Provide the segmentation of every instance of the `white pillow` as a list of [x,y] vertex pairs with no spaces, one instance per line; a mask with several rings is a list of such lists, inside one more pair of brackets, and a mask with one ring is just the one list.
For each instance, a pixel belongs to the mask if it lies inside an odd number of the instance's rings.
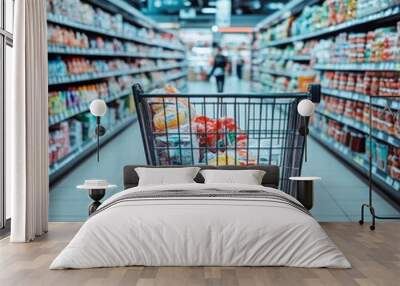
[[158,168],[137,167],[135,170],[139,177],[138,186],[159,185],[172,184],[176,184],[195,183],[194,179],[198,173],[200,169],[199,167],[193,167],[171,168]]
[[214,183],[229,183],[240,184],[257,185],[261,185],[264,176],[266,172],[261,170],[215,170],[209,169],[211,170],[203,170],[199,173],[201,173],[205,180],[205,184]]

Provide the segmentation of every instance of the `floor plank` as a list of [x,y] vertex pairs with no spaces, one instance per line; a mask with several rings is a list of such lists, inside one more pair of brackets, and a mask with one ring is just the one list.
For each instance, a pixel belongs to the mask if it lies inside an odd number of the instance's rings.
[[268,285],[281,286],[285,285],[314,286],[322,285],[371,286],[399,286],[398,275],[400,271],[400,222],[378,223],[376,232],[371,232],[367,225],[361,226],[355,223],[322,223],[321,225],[350,261],[354,268],[348,270],[338,269],[314,269],[279,267],[131,267],[108,268],[79,270],[49,270],[48,267],[57,254],[63,249],[80,227],[82,223],[50,223],[50,229],[49,233],[33,242],[28,244],[10,244],[7,238],[0,240],[0,285],[6,286],[31,285],[29,286],[64,285],[68,286],[77,285],[125,285],[148,286],[214,286],[219,285],[236,286],[264,286]]

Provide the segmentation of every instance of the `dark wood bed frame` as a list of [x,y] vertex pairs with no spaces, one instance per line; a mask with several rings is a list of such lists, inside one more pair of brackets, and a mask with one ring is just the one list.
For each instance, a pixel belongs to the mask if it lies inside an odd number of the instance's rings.
[[[279,170],[278,166],[224,166],[215,166],[195,165],[198,167],[202,169],[202,170],[207,169],[232,170],[242,170],[251,169],[262,170],[266,172],[264,176],[262,181],[262,185],[266,187],[278,188],[279,184]],[[171,168],[171,166],[160,166],[138,165],[129,165],[124,167],[124,189],[135,187],[138,185],[139,179],[138,175],[134,169],[138,167],[161,168]],[[194,179],[195,182],[200,183],[204,183],[204,179],[200,172]],[[178,167],[189,167],[187,166],[173,166],[174,168]]]
[[[278,189],[280,180],[279,167],[274,165],[245,166],[216,166],[194,165],[202,169],[236,170],[243,170],[250,169],[262,170],[266,172],[264,176],[262,181],[262,185],[266,187],[270,187]],[[160,166],[138,165],[128,165],[124,167],[123,175],[124,185],[124,189],[132,188],[137,186],[139,181],[139,177],[134,168],[140,167],[159,168],[171,168],[171,166]],[[296,199],[300,201],[306,208],[311,209],[313,205],[313,191],[311,190],[312,193],[303,194],[298,192]],[[200,172],[194,179],[195,182],[200,183],[204,183],[204,179]],[[174,168],[178,167],[188,167],[186,166],[173,166]]]

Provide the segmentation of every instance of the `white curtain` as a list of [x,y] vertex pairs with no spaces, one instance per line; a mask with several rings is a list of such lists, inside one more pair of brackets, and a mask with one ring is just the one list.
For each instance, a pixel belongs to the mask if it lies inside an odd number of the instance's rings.
[[14,35],[14,60],[13,85],[14,94],[9,98],[8,109],[6,114],[7,130],[6,146],[7,152],[6,159],[10,167],[7,186],[11,187],[11,234],[10,241],[15,242],[27,242],[32,240],[46,232],[48,228],[48,194],[49,190],[48,181],[48,107],[47,36],[46,9],[45,0],[19,0],[15,2]]

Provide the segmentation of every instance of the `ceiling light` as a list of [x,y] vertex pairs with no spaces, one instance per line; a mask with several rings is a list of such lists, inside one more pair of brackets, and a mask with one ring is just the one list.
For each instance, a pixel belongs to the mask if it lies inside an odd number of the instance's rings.
[[284,4],[279,2],[272,2],[274,3],[269,3],[267,4],[267,8],[271,10],[279,10],[283,8],[284,6]]
[[207,14],[214,14],[218,11],[217,10],[216,8],[208,7],[204,7],[206,8],[202,8],[201,11],[202,13]]
[[159,0],[155,1],[154,0],[154,5],[156,8],[160,8],[162,6],[162,2]]

